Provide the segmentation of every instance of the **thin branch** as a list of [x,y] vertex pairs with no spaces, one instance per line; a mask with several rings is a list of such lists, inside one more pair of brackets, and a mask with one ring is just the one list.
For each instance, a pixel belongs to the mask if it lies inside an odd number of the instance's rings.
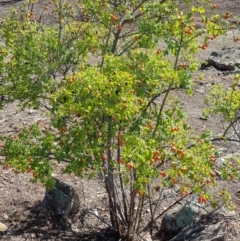
[[[149,107],[154,101],[155,100],[163,94],[169,91],[169,89],[165,89],[167,90],[164,90],[163,92],[155,94],[150,100],[146,106],[145,109],[149,108]],[[172,88],[170,89],[171,91],[174,90],[179,89],[176,87],[174,88]]]
[[229,141],[236,142],[240,142],[240,139],[234,139],[223,137],[215,137],[217,138],[212,138],[211,140],[212,142],[217,141]]
[[156,204],[153,212],[153,218],[159,205],[161,204],[160,201],[161,198],[164,190],[164,187],[163,187],[160,193]]
[[[233,121],[232,122],[231,121],[229,125],[224,132],[223,136],[225,137],[228,131],[231,127],[232,126],[239,120],[240,120],[240,116],[238,117]],[[240,138],[238,134],[239,140]],[[235,129],[235,128],[234,127],[234,129]]]
[[[162,216],[173,207],[179,203],[183,200],[188,196],[189,196],[195,192],[193,191],[190,192],[190,193],[182,197],[176,201],[165,210],[157,216],[155,220],[159,219],[161,216]],[[204,183],[202,186],[201,184],[201,190],[205,185]]]

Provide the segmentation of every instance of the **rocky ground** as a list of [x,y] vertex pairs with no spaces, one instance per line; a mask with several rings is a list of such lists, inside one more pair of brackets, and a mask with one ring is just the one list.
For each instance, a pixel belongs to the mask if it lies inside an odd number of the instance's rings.
[[[0,165],[0,222],[7,226],[8,230],[4,232],[0,232],[0,239],[12,241],[37,240],[116,240],[115,234],[108,231],[107,226],[90,213],[88,213],[81,208],[79,213],[67,222],[57,216],[52,216],[44,210],[42,203],[45,193],[45,188],[38,184],[33,185],[29,182],[31,178],[31,174],[16,174],[9,169],[4,169]],[[194,77],[196,84],[195,91],[193,97],[186,97],[181,91],[177,92],[189,117],[190,123],[196,131],[200,131],[211,128],[214,136],[221,134],[226,123],[218,116],[205,120],[202,117],[202,110],[204,106],[204,97],[214,83],[224,83],[226,87],[231,85],[234,77],[234,71],[230,72],[222,71],[211,65],[198,71]],[[74,176],[62,174],[61,170],[64,164],[56,164],[55,177],[73,186],[80,197],[80,204],[84,207],[88,208],[91,212],[101,216],[107,220],[108,218],[108,213],[106,204],[107,200],[102,186],[102,182],[101,178],[96,178],[90,181],[85,178],[79,179]],[[38,111],[27,110],[23,112],[18,110],[17,103],[13,103],[4,107],[0,112],[0,135],[12,134],[23,127],[38,120],[46,121],[46,118],[40,110]],[[199,55],[199,60],[204,61],[208,59],[213,51],[219,54],[217,58],[223,63],[236,62],[240,60],[240,45],[233,42],[233,37],[239,30],[236,29],[228,32],[226,36],[218,37],[209,47],[206,51],[202,51]],[[228,223],[221,226],[221,231],[226,233],[225,239],[208,239],[211,240],[233,240],[240,236],[238,223],[240,212],[240,184],[237,182],[219,182],[231,191],[233,204],[234,202],[238,209],[233,213],[221,214],[220,218],[212,218],[213,222],[218,223],[227,217]],[[239,0],[215,0],[216,4],[220,12],[231,11],[237,14],[240,14],[240,4]],[[240,143],[228,143],[216,142],[216,144],[221,150],[222,156],[235,154],[239,154]],[[6,15],[9,10],[9,5],[20,6],[21,1],[14,3],[14,1],[0,0],[0,18]],[[139,237],[139,240],[164,240],[162,235],[152,235],[147,228]],[[169,192],[166,194],[165,203],[174,202],[174,195]],[[204,84],[200,83],[197,76],[204,73],[205,79]],[[210,218],[207,222],[204,218],[202,222],[210,226]],[[39,1],[39,7],[44,6],[44,1]],[[160,212],[166,208],[163,202]],[[147,220],[147,211],[142,218]],[[201,240],[205,240],[201,235]],[[237,67],[234,70],[239,71]],[[240,126],[238,130],[240,133]],[[156,234],[156,227],[154,232]]]

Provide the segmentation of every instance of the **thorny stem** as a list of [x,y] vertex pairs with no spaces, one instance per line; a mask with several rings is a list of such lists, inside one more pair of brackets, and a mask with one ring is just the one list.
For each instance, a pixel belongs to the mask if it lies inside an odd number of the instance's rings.
[[134,203],[135,199],[136,193],[133,189],[132,183],[133,181],[133,175],[131,172],[131,181],[130,190],[131,194],[130,195],[130,203],[129,212],[129,216],[128,221],[129,219],[128,226],[128,233],[127,235],[129,240],[132,240],[133,230],[133,223],[134,223],[133,219],[134,214],[135,202]]
[[223,137],[218,137],[211,139],[212,142],[217,141],[229,141],[236,142],[240,142],[240,140],[238,139],[234,139]]
[[[136,229],[138,226],[140,216],[141,208],[141,204],[143,202],[140,202],[139,204],[138,202],[138,207],[136,212],[135,221],[134,220],[133,226],[131,240],[134,240],[136,231],[138,229]],[[140,201],[142,200],[142,196],[140,200]]]
[[136,219],[136,228],[134,228],[134,229],[136,233],[139,229],[140,221],[142,214],[143,205],[145,196],[143,194],[140,199],[140,202],[139,207],[137,213],[138,211],[138,215]]
[[[126,198],[128,197],[126,197],[123,185],[123,181],[121,172],[120,167],[120,163],[119,165],[119,176],[121,191],[122,192],[123,206],[124,210],[125,222],[128,223],[127,207],[127,203],[126,200],[127,202]],[[121,151],[119,141],[118,144],[117,155],[117,159],[119,162],[121,155]]]
[[117,46],[121,32],[121,30],[119,30],[113,35],[115,35],[112,48],[111,51],[112,54],[116,54]]
[[[151,216],[151,221],[153,221],[153,212],[151,199],[150,195],[148,197],[149,199],[150,210]],[[148,184],[148,189],[149,195],[150,193],[150,184]]]

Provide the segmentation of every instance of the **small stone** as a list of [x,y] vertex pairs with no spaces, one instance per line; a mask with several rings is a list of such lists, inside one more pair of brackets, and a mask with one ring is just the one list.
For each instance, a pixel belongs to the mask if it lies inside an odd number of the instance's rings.
[[0,232],[4,232],[8,229],[6,225],[0,222]]
[[218,57],[220,55],[215,51],[213,51],[210,56]]
[[[36,238],[42,238],[44,234],[40,232],[39,233],[38,231],[37,236]],[[42,240],[43,239],[41,239],[41,240]]]
[[33,109],[30,109],[28,112],[29,115],[33,115],[37,113],[37,111]]
[[3,214],[3,218],[7,220],[8,219],[9,219],[8,215],[7,214]]
[[150,213],[150,209],[146,209],[146,213]]

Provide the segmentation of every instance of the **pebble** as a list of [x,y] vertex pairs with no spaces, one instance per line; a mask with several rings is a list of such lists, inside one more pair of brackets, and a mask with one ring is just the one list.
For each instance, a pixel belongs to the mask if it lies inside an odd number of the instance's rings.
[[28,112],[29,115],[34,115],[38,112],[36,110],[30,109]]
[[7,230],[8,229],[6,225],[0,222],[0,232],[3,232]]
[[8,215],[7,214],[3,214],[3,219],[7,219],[5,220],[9,219]]

